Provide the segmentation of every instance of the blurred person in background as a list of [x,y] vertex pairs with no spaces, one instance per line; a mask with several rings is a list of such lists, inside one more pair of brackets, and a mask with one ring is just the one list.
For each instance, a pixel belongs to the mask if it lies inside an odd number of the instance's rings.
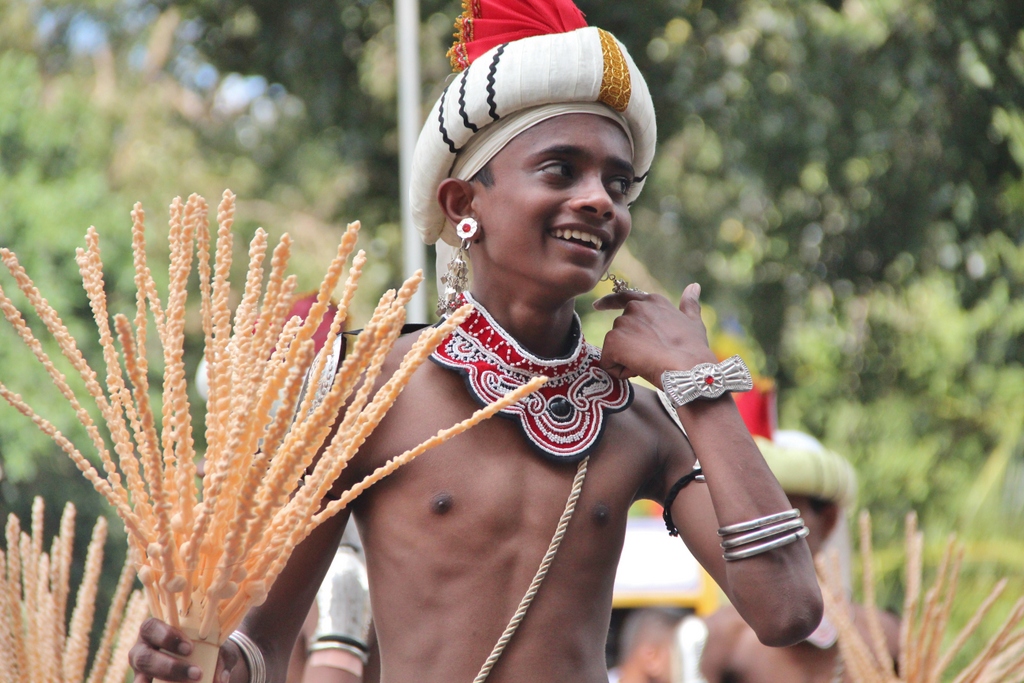
[[609,683],[672,683],[670,678],[671,658],[671,645],[674,632],[683,615],[677,610],[658,608],[646,608],[634,611],[626,618],[621,632],[618,665],[609,672]]
[[[855,502],[857,490],[856,476],[852,467],[844,458],[826,448],[812,436],[798,431],[778,430],[769,438],[755,434],[755,441],[793,506],[799,510],[809,531],[807,541],[813,555],[834,549],[839,556],[849,594],[849,537],[846,527],[845,510]],[[854,683],[847,675],[837,642],[839,633],[826,615],[816,630],[802,642],[785,648],[773,648],[764,646],[732,606],[725,606],[707,620],[708,635],[701,660],[701,670],[708,683],[792,683],[796,681],[811,683]],[[898,659],[899,621],[892,613],[880,612],[881,622],[894,662]],[[855,623],[865,638],[869,638],[866,613],[862,607],[853,604]]]
[[299,639],[293,652],[293,662],[300,647],[306,655],[301,683],[359,683],[377,680],[376,674],[365,670],[370,651],[369,635],[371,619],[367,573],[360,540],[354,526],[350,525],[346,530],[327,575],[318,592],[311,613],[316,615],[308,634],[305,625]]

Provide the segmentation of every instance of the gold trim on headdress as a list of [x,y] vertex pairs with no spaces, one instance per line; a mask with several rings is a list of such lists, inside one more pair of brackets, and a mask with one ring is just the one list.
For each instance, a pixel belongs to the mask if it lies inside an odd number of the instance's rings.
[[446,54],[455,72],[460,72],[469,67],[470,63],[466,45],[473,40],[473,20],[481,15],[480,0],[463,0],[463,13],[456,18],[454,26],[455,30],[454,36],[455,42]]
[[[471,29],[474,39],[466,44],[458,43],[453,51],[457,67],[465,55],[474,60],[456,79],[450,81],[427,116],[414,153],[414,179],[411,187],[414,221],[427,243],[434,244],[439,237],[451,246],[461,244],[452,225],[441,212],[436,195],[438,185],[451,175],[458,158],[469,159],[470,146],[494,124],[523,114],[523,120],[515,120],[515,127],[540,115],[532,124],[563,113],[591,113],[590,106],[600,115],[621,118],[620,124],[632,143],[632,162],[641,181],[631,185],[628,199],[632,202],[642,190],[654,156],[656,126],[653,105],[647,85],[625,46],[607,34],[603,38],[597,27],[584,27],[570,31],[521,36],[537,28],[516,19],[491,18],[489,2],[535,8],[568,7],[571,0],[466,0],[468,26],[463,26],[462,37]],[[514,127],[510,126],[480,145],[500,145],[489,156],[497,153]],[[555,105],[566,108],[556,114],[548,108]],[[478,6],[484,10],[481,16],[474,9]],[[552,17],[548,24],[559,24]]]
[[628,65],[616,40],[611,34],[604,30],[598,29],[604,63],[602,81],[598,100],[619,112],[624,112],[628,106],[631,95],[631,81]]

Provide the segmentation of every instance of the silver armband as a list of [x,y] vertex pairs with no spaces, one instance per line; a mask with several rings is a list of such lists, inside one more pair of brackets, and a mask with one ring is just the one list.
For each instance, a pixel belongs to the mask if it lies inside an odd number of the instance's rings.
[[371,617],[367,574],[363,560],[354,548],[343,544],[338,549],[316,598],[319,616],[310,648],[310,652],[325,649],[341,649],[351,652],[365,662],[368,652],[367,640]]
[[785,546],[804,538],[809,534],[809,530],[803,525],[799,530],[785,535],[779,536],[759,544],[742,547],[739,550],[727,551],[723,553],[723,558],[727,561],[733,561],[745,559]]
[[762,528],[776,523],[801,517],[800,511],[793,507],[792,509],[782,512],[764,516],[763,517],[723,527],[718,530],[718,536],[723,537],[734,534],[738,534]]
[[727,562],[745,559],[785,546],[804,538],[809,534],[798,509],[794,508],[783,512],[768,515],[745,522],[730,525],[720,528],[718,533],[722,540],[723,557]]
[[735,355],[718,363],[700,363],[688,371],[664,371],[661,376],[662,388],[674,407],[678,408],[698,398],[707,399],[717,399],[727,391],[744,392],[753,389],[752,375],[740,356]]

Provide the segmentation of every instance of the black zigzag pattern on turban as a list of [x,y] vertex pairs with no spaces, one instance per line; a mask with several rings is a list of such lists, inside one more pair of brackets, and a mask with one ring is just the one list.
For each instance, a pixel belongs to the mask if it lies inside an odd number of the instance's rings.
[[489,114],[494,121],[498,121],[500,117],[497,113],[497,107],[495,99],[496,93],[494,89],[496,72],[498,62],[508,43],[498,46],[494,55],[488,72],[486,89],[488,93],[487,102],[489,105]]

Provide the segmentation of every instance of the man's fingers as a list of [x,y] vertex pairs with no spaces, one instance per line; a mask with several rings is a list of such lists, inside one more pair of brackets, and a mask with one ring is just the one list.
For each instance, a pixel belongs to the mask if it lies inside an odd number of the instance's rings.
[[153,678],[169,681],[191,681],[200,680],[202,673],[200,669],[175,655],[189,655],[193,649],[191,641],[180,631],[155,618],[148,618],[141,626],[138,641],[129,652],[129,661],[133,669],[137,672],[136,683],[145,682]]
[[220,654],[220,658],[224,665],[224,668],[230,671],[237,665],[240,660],[240,652],[237,646],[232,643],[230,647],[222,647]]
[[616,363],[609,363],[606,365],[602,364],[602,367],[608,374],[617,379],[627,379],[633,376],[624,365]]
[[167,681],[183,682],[198,681],[202,675],[200,668],[182,659],[165,653],[143,643],[138,643],[129,651],[129,661],[132,667],[137,673],[136,679],[138,680],[138,674],[144,674],[143,681],[147,678],[155,678]]
[[224,683],[230,680],[230,673],[240,660],[238,646],[228,640],[220,649],[217,668],[217,672],[215,680],[218,683]]
[[190,640],[180,631],[174,629],[164,622],[151,617],[144,621],[140,629],[140,638],[156,648],[186,656],[191,654],[193,646]]
[[612,354],[607,353],[607,348],[599,361],[598,365],[616,379],[627,379],[636,375],[636,373],[630,371],[628,367],[612,359]]
[[683,290],[679,305],[679,310],[689,315],[699,315],[701,310],[699,300],[701,288],[699,283],[692,283]]
[[631,301],[638,301],[647,299],[650,295],[646,293],[637,291],[626,291],[619,293],[615,293],[607,295],[596,300],[593,304],[595,310],[610,310],[623,309]]
[[625,366],[619,364],[615,364],[605,370],[616,379],[623,380],[636,376],[636,373],[632,372]]

